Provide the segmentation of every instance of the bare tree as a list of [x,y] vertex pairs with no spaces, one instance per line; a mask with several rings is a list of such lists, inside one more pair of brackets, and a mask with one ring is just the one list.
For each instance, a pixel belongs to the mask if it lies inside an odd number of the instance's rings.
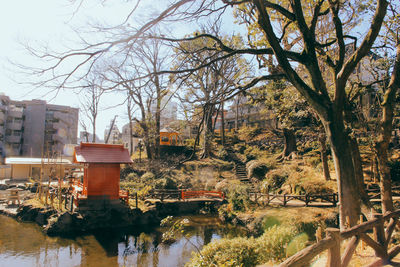
[[[84,116],[90,121],[92,129],[92,134],[93,134],[91,142],[94,143],[96,142],[96,125],[97,119],[99,112],[99,108],[101,97],[105,93],[105,89],[103,88],[101,83],[97,77],[87,81],[87,84],[83,88],[79,94],[80,96],[80,105]],[[86,132],[86,127],[85,130]]]
[[[58,81],[60,87],[64,87],[73,75],[77,75],[81,67],[86,64],[92,65],[106,54],[118,53],[127,55],[133,52],[132,47],[139,39],[151,37],[171,42],[177,42],[208,39],[213,42],[205,42],[203,50],[214,51],[216,55],[209,57],[199,65],[177,70],[163,70],[140,77],[147,78],[155,75],[198,71],[226,58],[242,54],[258,56],[259,67],[265,68],[265,57],[272,54],[279,67],[277,73],[265,73],[255,77],[246,83],[236,85],[236,90],[228,94],[226,98],[232,97],[240,92],[266,80],[284,77],[299,91],[320,118],[330,143],[334,160],[340,201],[341,228],[345,228],[347,217],[350,227],[358,221],[360,210],[360,199],[350,144],[349,129],[344,118],[344,110],[348,100],[346,88],[350,76],[360,62],[368,53],[376,40],[386,14],[388,2],[384,0],[378,0],[370,25],[359,46],[351,52],[346,54],[346,42],[357,40],[352,31],[360,18],[353,6],[353,2],[322,0],[303,3],[299,0],[286,1],[278,4],[267,0],[246,0],[242,1],[230,0],[177,0],[169,2],[166,8],[156,16],[122,37],[120,31],[115,35],[110,34],[105,41],[97,43],[89,43],[85,46],[56,56],[46,53],[38,55],[45,59],[50,59],[47,66],[38,70],[33,74],[54,73],[55,75],[40,84]],[[150,29],[161,22],[170,23],[182,20],[189,24],[210,16],[214,16],[223,19],[224,12],[234,7],[238,14],[236,18],[248,26],[248,41],[246,46],[233,47],[216,36],[206,32],[182,38],[176,30],[176,36],[155,36],[149,33]],[[68,74],[52,72],[70,58],[75,56],[83,59]],[[333,29],[327,39],[325,31],[321,36],[319,31],[321,23],[333,25]],[[301,65],[307,72],[307,76],[300,75],[296,70]],[[364,13],[362,17],[367,17],[370,13]]]

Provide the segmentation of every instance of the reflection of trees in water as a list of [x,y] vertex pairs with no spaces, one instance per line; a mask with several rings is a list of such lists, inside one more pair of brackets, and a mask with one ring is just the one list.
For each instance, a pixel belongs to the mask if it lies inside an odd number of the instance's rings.
[[[32,224],[18,223],[13,219],[2,216],[0,217],[0,254],[23,255],[25,264],[29,257],[31,266],[116,266],[120,265],[131,266],[183,266],[191,256],[192,252],[196,250],[195,246],[199,249],[213,239],[218,237],[243,235],[243,231],[236,228],[220,224],[218,220],[212,218],[192,216],[188,217],[189,223],[185,229],[186,236],[190,242],[180,234],[176,234],[177,240],[171,244],[162,244],[162,234],[167,228],[146,229],[116,230],[111,229],[100,231],[91,235],[87,235],[74,238],[55,238],[44,235],[37,225]],[[148,232],[139,232],[144,230]]]

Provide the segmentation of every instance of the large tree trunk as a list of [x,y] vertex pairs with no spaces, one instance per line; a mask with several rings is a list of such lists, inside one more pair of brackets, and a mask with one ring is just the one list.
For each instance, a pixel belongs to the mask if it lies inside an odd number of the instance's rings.
[[331,180],[329,167],[328,162],[327,150],[326,145],[326,134],[324,133],[319,135],[320,148],[322,167],[323,165],[323,171],[326,182],[327,181]]
[[[92,143],[95,143],[96,141],[96,119],[94,116],[92,126],[93,135],[92,138]],[[111,132],[111,129],[110,130]]]
[[385,213],[394,209],[393,204],[391,184],[391,178],[390,169],[388,165],[388,144],[390,143],[385,140],[376,143],[376,151],[378,162],[378,166],[380,177],[381,202],[382,208],[382,212]]
[[285,128],[283,129],[284,139],[284,148],[282,153],[281,158],[286,159],[284,158],[289,158],[297,151],[296,140],[295,132],[294,131],[290,129]]
[[222,101],[221,104],[221,142],[222,146],[225,146],[225,127],[224,123],[225,125],[224,116],[224,101]]
[[350,141],[352,153],[353,163],[355,171],[355,177],[357,184],[361,200],[361,209],[364,214],[367,218],[370,218],[371,210],[373,210],[373,207],[369,199],[369,197],[365,189],[364,179],[363,166],[358,144],[356,138],[351,138],[350,136]]
[[378,166],[380,177],[381,198],[382,204],[382,209],[383,213],[393,210],[393,204],[391,188],[391,180],[390,169],[388,165],[388,152],[389,144],[393,127],[393,121],[395,102],[395,97],[399,87],[400,81],[400,41],[398,40],[396,51],[396,58],[393,71],[391,77],[388,87],[385,93],[382,105],[383,109],[382,119],[381,119],[378,138],[375,146],[378,162]]
[[207,158],[211,156],[211,151],[212,145],[211,147],[212,139],[212,127],[213,129],[212,121],[212,117],[214,110],[214,109],[213,105],[206,104],[204,108],[205,120],[204,119],[203,135],[204,141],[203,152],[201,158]]
[[340,206],[339,204],[340,218],[340,229],[344,229],[356,225],[361,212],[360,207],[361,199],[358,190],[357,182],[355,178],[355,173],[351,149],[350,138],[346,132],[346,131],[342,120],[328,122],[321,120],[325,128],[327,135],[327,137],[330,141],[333,158],[337,177],[338,191]]

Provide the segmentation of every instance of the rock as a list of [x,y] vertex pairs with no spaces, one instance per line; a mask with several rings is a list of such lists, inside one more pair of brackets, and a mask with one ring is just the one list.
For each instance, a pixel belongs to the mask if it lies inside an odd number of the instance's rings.
[[9,185],[5,184],[0,184],[0,190],[5,190],[9,188]]

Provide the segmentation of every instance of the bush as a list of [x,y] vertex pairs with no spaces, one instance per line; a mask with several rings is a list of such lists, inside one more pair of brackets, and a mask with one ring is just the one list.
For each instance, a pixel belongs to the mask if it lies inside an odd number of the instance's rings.
[[154,188],[159,189],[177,189],[177,182],[173,179],[169,177],[165,177],[157,180],[154,185]]
[[257,240],[260,247],[259,254],[260,252],[260,262],[266,262],[272,260],[277,261],[286,257],[286,249],[287,245],[298,233],[296,227],[292,226],[280,226],[274,225],[265,231],[263,235]]
[[141,176],[141,178],[142,182],[146,183],[151,181],[155,179],[155,175],[151,172],[147,172],[145,173]]
[[217,154],[216,154],[219,159],[224,160],[228,160],[229,156],[229,155],[225,148],[223,147],[221,147],[217,152]]
[[133,173],[129,173],[125,178],[126,181],[139,181],[139,177],[136,173],[132,172]]
[[275,161],[273,160],[254,160],[247,163],[246,166],[247,171],[248,175],[249,178],[253,177],[259,179],[257,180],[262,180],[267,172],[272,169],[275,168]]
[[264,191],[266,191],[268,187],[271,190],[276,191],[274,190],[279,190],[281,187],[286,181],[289,175],[282,169],[276,169],[278,170],[273,170],[268,172],[265,176],[265,178],[263,181],[262,187],[264,188]]
[[120,174],[120,179],[122,180],[126,178],[127,176],[128,175],[135,172],[134,171],[134,170],[131,166],[127,165],[127,166],[121,169]]
[[[207,244],[199,253],[195,253],[191,260],[186,266],[238,266],[253,266],[270,261],[278,261],[286,257],[289,252],[294,253],[298,250],[303,247],[306,241],[306,235],[298,235],[301,237],[297,237],[298,233],[297,228],[290,226],[278,226],[274,225],[267,230],[260,238],[246,238],[242,237],[231,239],[223,239]],[[287,251],[286,247],[290,247],[290,251]]]
[[264,157],[265,152],[261,151],[258,147],[252,146],[250,146],[245,149],[244,154],[246,158],[246,161],[249,161],[257,159],[262,157],[263,155]]
[[191,267],[203,267],[216,266],[237,267],[235,266],[251,267],[256,265],[260,263],[259,259],[257,242],[252,238],[246,238],[238,237],[240,238],[228,239],[222,239],[208,244],[201,249],[201,254],[199,253],[194,254],[194,256],[186,266]]
[[239,185],[237,186],[233,186],[228,189],[227,198],[228,201],[232,206],[233,211],[244,211],[249,207],[250,203],[249,194],[248,195],[249,186]]

